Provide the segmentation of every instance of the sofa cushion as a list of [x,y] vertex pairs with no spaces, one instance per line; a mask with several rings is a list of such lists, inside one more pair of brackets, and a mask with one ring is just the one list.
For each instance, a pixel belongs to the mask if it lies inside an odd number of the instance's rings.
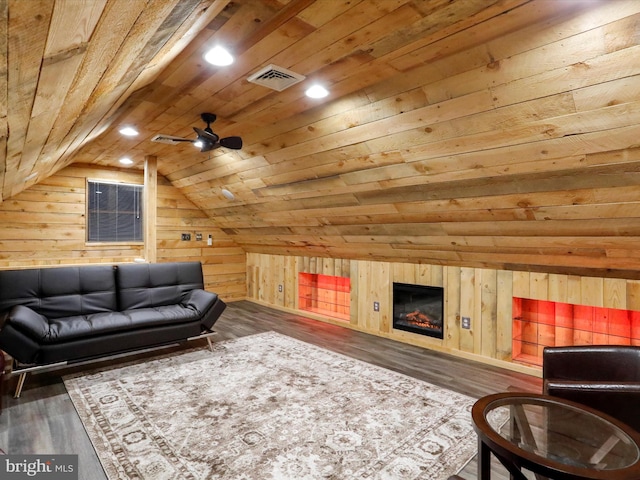
[[63,342],[89,337],[102,335],[114,332],[121,332],[171,324],[190,322],[198,319],[199,315],[195,310],[175,305],[161,307],[131,310],[122,312],[108,312],[89,315],[77,315],[50,321],[48,334],[39,340],[44,344]]
[[125,264],[118,266],[116,276],[118,287],[118,293],[119,309],[123,311],[142,308],[180,304],[184,301],[185,294],[192,290],[204,288],[201,262],[178,262],[176,263],[139,264]]
[[23,305],[50,319],[65,317],[76,314],[86,315],[117,310],[117,300],[114,270],[112,266],[102,265],[98,266],[66,267],[0,271],[0,311],[4,311],[15,305]]

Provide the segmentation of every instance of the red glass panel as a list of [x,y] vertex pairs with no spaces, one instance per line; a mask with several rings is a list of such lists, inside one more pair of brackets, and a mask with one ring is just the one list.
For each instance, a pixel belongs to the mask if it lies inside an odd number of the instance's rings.
[[631,336],[633,345],[640,345],[640,311],[630,311],[629,314],[631,322]]
[[613,309],[608,309],[608,330],[610,335],[617,337],[623,337],[629,339],[631,338],[631,320],[630,316],[631,312],[627,310]]
[[640,311],[625,310],[519,298],[513,297],[513,329],[512,356],[513,360],[534,365],[541,365],[541,357],[544,346],[562,346],[600,344],[623,345],[640,345]]
[[348,321],[350,318],[350,278],[346,277],[341,277],[319,274],[299,273],[298,284],[298,308],[304,310]]
[[531,301],[537,303],[538,313],[538,322],[544,324],[551,325],[555,325],[555,309],[556,303],[549,301]]
[[582,305],[574,305],[574,329],[583,331],[587,331],[591,332],[593,329],[593,317],[594,311],[593,307],[586,306]]

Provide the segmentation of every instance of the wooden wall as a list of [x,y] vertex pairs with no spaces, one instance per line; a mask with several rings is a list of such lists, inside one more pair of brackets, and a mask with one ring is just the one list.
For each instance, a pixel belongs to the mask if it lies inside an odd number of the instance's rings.
[[[118,245],[90,244],[85,241],[86,178],[138,183],[143,184],[143,172],[139,170],[106,168],[83,164],[74,164],[0,204],[0,268],[13,268],[54,265],[131,262],[144,256],[144,244],[124,244]],[[157,215],[157,262],[196,260],[203,263],[206,288],[219,294],[226,302],[241,299],[245,297],[245,253],[201,211],[162,176],[158,176]],[[182,232],[192,234],[192,241],[180,241]],[[207,247],[206,238],[211,233],[214,245]],[[203,241],[195,241],[195,232],[203,233]]]
[[[345,322],[302,312],[302,314],[369,333],[529,373],[540,374],[539,369],[512,363],[512,296],[621,309],[640,310],[640,281],[633,280],[572,276],[559,274],[545,274],[465,267],[276,255],[249,253],[247,257],[247,298],[253,301],[290,311],[298,312],[297,293],[297,273],[302,272],[351,277],[351,321]],[[445,287],[445,338],[441,340],[407,332],[392,329],[392,282],[412,283]],[[461,329],[462,316],[471,318],[471,329]],[[380,302],[380,312],[373,312],[373,301]]]
[[[227,302],[244,299],[246,292],[246,266],[245,253],[229,236],[214,225],[212,220],[183,195],[180,190],[173,186],[163,177],[159,175],[158,184],[157,253],[157,262],[180,261],[202,261],[205,284],[208,289],[217,293]],[[181,241],[181,233],[191,233],[191,241]],[[212,234],[213,246],[207,246],[207,236]],[[196,233],[202,233],[202,241],[195,240]]]

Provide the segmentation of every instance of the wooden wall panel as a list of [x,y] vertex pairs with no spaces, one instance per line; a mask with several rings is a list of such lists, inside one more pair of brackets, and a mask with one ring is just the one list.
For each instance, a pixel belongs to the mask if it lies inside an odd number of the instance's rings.
[[359,261],[351,261],[350,276],[351,293],[350,297],[350,325],[357,329],[360,316],[361,315],[359,305],[359,297],[352,292],[358,292],[360,287],[358,279],[359,279]]
[[460,340],[461,317],[460,313],[461,297],[460,285],[461,267],[445,267],[446,274],[444,278],[443,286],[448,285],[444,292],[445,298],[445,322],[444,341],[448,347],[455,350],[459,350]]
[[90,244],[85,241],[86,235],[85,223],[86,213],[86,179],[100,179],[142,184],[143,180],[142,173],[137,171],[110,169],[87,165],[74,165],[65,169],[22,192],[11,199],[0,204],[0,217],[2,224],[0,231],[0,268],[16,268],[49,265],[131,262],[144,256],[143,245],[118,245]]
[[512,329],[513,324],[512,320],[513,316],[512,310],[513,300],[513,290],[512,271],[497,270],[497,277],[496,306],[496,348],[495,357],[500,360],[509,361],[511,357],[513,336]]
[[[554,274],[533,274],[526,272],[433,265],[354,260],[327,261],[323,258],[249,253],[247,257],[248,286],[247,299],[347,327],[409,343],[524,372],[540,375],[540,369],[512,362],[513,314],[513,296],[612,308],[626,308],[640,310],[640,281],[634,280],[570,276]],[[298,311],[296,302],[288,298],[285,291],[285,297],[274,295],[279,284],[291,285],[299,272],[320,273],[331,271],[338,273],[338,269],[349,274],[351,281],[351,321],[347,322]],[[392,282],[412,283],[445,287],[445,332],[442,340],[393,329],[391,324],[392,314]],[[471,319],[471,329],[463,329],[460,322],[463,316]],[[380,312],[373,312],[373,301],[380,302]],[[541,331],[543,338],[554,333]]]
[[461,325],[464,317],[469,318],[471,322],[471,329],[465,329],[460,326],[459,337],[459,350],[466,352],[473,352],[474,346],[474,331],[477,329],[478,336],[480,333],[479,317],[475,317],[478,310],[476,305],[479,300],[476,287],[476,269],[463,267],[460,271],[460,278],[454,280],[460,283],[460,307]]
[[[214,226],[214,222],[165,178],[158,174],[158,200],[156,233],[157,239],[157,262],[184,261],[202,261],[206,288],[219,294],[226,302],[244,299],[246,295],[247,281],[247,274],[245,252],[225,232]],[[191,233],[191,241],[181,241],[181,233]],[[212,236],[212,246],[207,245],[208,235]],[[196,233],[202,234],[202,240],[196,240]]]
[[480,332],[481,336],[480,341],[480,354],[484,356],[493,357],[497,356],[497,347],[498,327],[497,322],[498,318],[497,305],[498,307],[497,284],[497,280],[498,272],[495,270],[483,269],[482,272],[480,309],[481,313],[480,318]]
[[627,309],[626,300],[626,289],[627,281],[620,279],[613,279],[607,278],[603,280],[603,304],[607,304],[610,308]]
[[[120,245],[90,244],[85,242],[86,179],[98,179],[143,184],[143,171],[116,169],[75,163],[0,205],[0,217],[3,223],[0,233],[0,268],[13,268],[58,265],[132,262],[137,258],[144,258],[144,244]],[[246,264],[244,251],[220,229],[214,227],[211,220],[177,189],[169,184],[162,176],[158,176],[157,221],[157,262],[202,261],[206,288],[217,293],[226,301],[243,299],[246,295]],[[192,235],[192,241],[182,242],[179,235],[184,232]],[[213,246],[206,245],[207,234],[213,235]],[[195,232],[203,233],[203,241],[195,241]]]

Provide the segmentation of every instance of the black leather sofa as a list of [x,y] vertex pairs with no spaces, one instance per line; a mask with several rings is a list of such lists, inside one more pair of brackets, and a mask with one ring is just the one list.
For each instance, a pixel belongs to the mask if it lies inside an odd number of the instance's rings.
[[543,393],[573,401],[586,405],[608,414],[632,427],[640,433],[640,346],[616,345],[590,345],[583,346],[545,347],[543,351]]
[[[69,363],[188,340],[208,333],[227,306],[215,293],[205,291],[201,264],[197,262],[177,262],[178,263],[132,264],[44,268],[0,271],[0,349],[4,350],[23,366],[44,366],[64,362]],[[24,381],[24,375],[19,382],[20,390]]]

